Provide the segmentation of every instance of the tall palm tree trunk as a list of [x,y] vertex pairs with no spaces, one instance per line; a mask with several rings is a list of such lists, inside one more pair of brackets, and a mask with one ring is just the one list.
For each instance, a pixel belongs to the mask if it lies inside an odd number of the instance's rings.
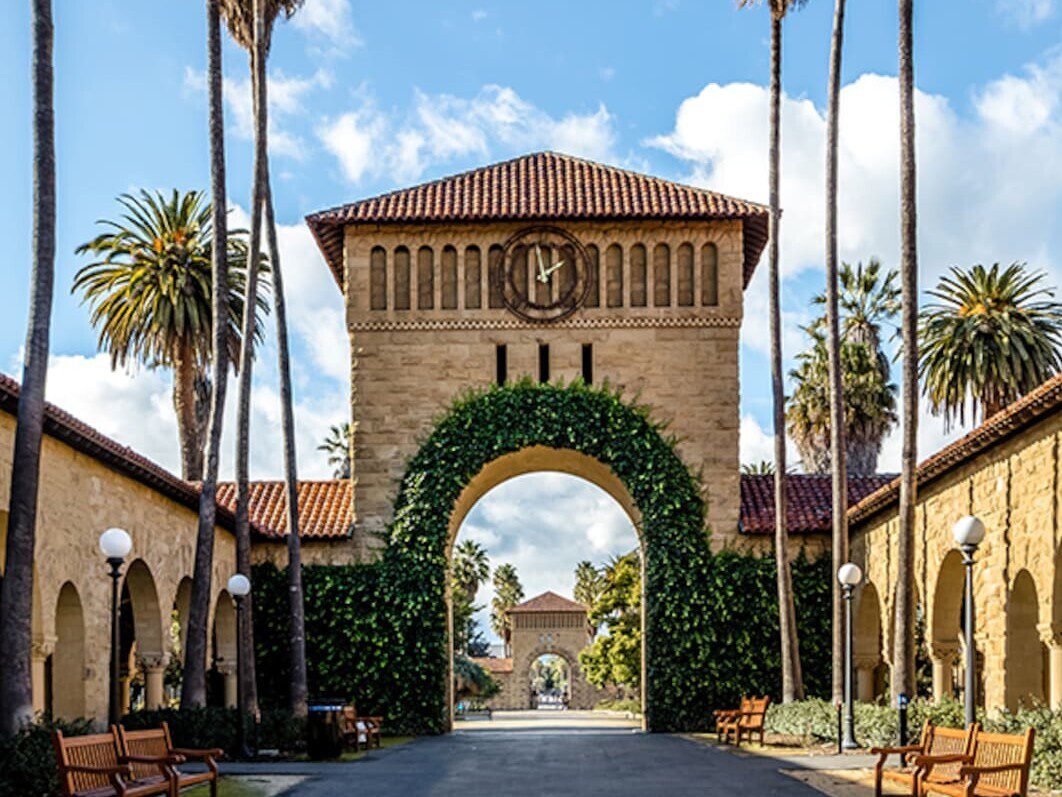
[[174,358],[173,403],[177,419],[181,458],[182,478],[191,481],[198,481],[202,479],[203,469],[203,442],[200,432],[201,427],[197,410],[197,383],[200,373],[191,341],[186,339],[180,346]]
[[[252,191],[251,227],[249,235],[249,262],[243,322],[237,409],[238,415],[236,466],[237,497],[236,516],[237,570],[251,579],[249,504],[249,463],[251,396],[255,323],[255,313],[247,310],[256,298],[262,245],[262,216],[268,183],[267,148],[267,116],[258,110],[264,106],[266,88],[265,51],[256,45],[249,52],[252,84],[252,98],[254,113],[254,149]],[[238,642],[241,648],[246,688],[244,709],[253,712],[257,704],[253,635],[253,591],[244,602],[245,621],[242,625],[242,634]],[[264,15],[262,0],[256,0],[254,4],[255,42],[261,40]]]
[[[213,389],[211,393],[205,456],[205,469],[200,497],[196,555],[194,566],[193,599],[203,597],[195,595],[195,584],[206,584],[206,612],[201,623],[204,630],[209,610],[209,599],[216,511],[216,494],[225,398],[227,390],[228,358],[227,320],[228,316],[227,207],[225,171],[221,28],[218,0],[206,0],[207,24],[209,132],[211,161],[212,223],[214,234],[212,257],[213,294],[212,299],[213,349],[212,376]],[[200,665],[195,667],[186,641],[184,675],[182,683],[182,705],[203,705],[205,701],[205,647],[198,654]],[[187,639],[191,638],[191,615]]]
[[3,665],[0,669],[0,736],[13,735],[23,723],[32,718],[31,652],[33,576],[37,505],[54,276],[56,212],[53,45],[54,35],[51,0],[32,0],[34,115],[34,188],[33,255],[30,284],[31,288],[25,355],[13,455],[8,516],[5,571],[0,590],[0,648],[3,652]]
[[779,192],[782,16],[771,13],[769,200],[769,271],[771,358],[775,467],[775,546],[782,668],[782,701],[787,702],[803,698],[803,691],[791,572],[788,559],[787,504],[785,489],[786,475],[785,406],[782,359],[779,260],[780,199]]
[[[830,389],[831,466],[832,484],[832,550],[833,574],[837,573],[848,557],[846,430],[840,348],[837,224],[838,202],[838,137],[845,0],[836,0],[831,44],[828,93],[826,172],[826,244],[825,248],[828,364]],[[842,702],[844,695],[844,667],[843,598],[837,577],[831,577],[832,591],[832,692],[834,703]]]
[[914,676],[913,538],[915,519],[917,450],[918,384],[917,317],[918,311],[916,182],[913,49],[913,0],[899,0],[899,78],[901,157],[901,292],[902,314],[901,323],[903,360],[901,392],[902,410],[902,452],[899,509],[899,532],[897,544],[897,582],[895,588],[895,630],[893,672],[891,690],[894,698],[901,693],[912,695]]
[[295,716],[304,716],[307,712],[308,689],[305,644],[305,623],[299,524],[296,452],[285,299],[271,188],[267,176],[266,187],[265,218],[273,282],[274,316],[276,326],[283,427],[284,464],[286,488],[290,634],[290,707]]

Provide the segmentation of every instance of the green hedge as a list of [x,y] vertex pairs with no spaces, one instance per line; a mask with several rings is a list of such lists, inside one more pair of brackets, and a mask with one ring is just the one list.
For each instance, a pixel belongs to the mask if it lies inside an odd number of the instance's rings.
[[77,736],[92,732],[91,723],[85,719],[68,722],[41,720],[24,728],[14,736],[0,739],[0,795],[17,795],[21,797],[50,797],[58,793],[59,787],[55,755],[51,738],[53,730],[59,729],[67,736]]
[[[464,395],[440,420],[412,460],[401,482],[383,556],[376,564],[304,569],[310,692],[355,699],[362,710],[385,715],[393,733],[437,733],[445,728],[447,663],[445,590],[447,537],[451,511],[460,492],[485,465],[501,456],[533,445],[575,450],[601,461],[622,481],[641,512],[646,561],[647,718],[653,730],[674,731],[704,728],[711,709],[731,702],[746,691],[775,692],[779,683],[779,640],[773,559],[710,553],[699,483],[674,452],[675,443],[642,407],[625,402],[616,392],[575,384],[564,387],[524,383]],[[261,701],[285,699],[287,678],[286,580],[276,568],[264,564],[255,571],[255,620]],[[811,694],[822,692],[828,676],[829,563],[799,560],[794,569],[804,669]]]
[[[237,756],[237,710],[218,706],[187,709],[169,708],[131,712],[122,718],[122,725],[129,729],[158,727],[163,720],[167,723],[175,746],[197,749],[220,748],[230,757]],[[246,727],[248,734],[257,734],[254,739],[248,738],[253,747],[261,749],[276,749],[286,754],[293,754],[302,750],[305,743],[305,721],[293,715],[287,709],[264,707],[256,729],[248,714]]]

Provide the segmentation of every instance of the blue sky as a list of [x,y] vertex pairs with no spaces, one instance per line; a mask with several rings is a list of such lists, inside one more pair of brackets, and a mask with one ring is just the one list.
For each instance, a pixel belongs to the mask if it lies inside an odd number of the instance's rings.
[[[766,198],[767,14],[763,8],[738,11],[730,1],[646,0],[523,3],[308,0],[300,15],[278,27],[271,58],[272,150],[276,197],[291,305],[301,471],[308,476],[329,475],[315,442],[346,414],[346,347],[339,294],[300,220],[308,212],[532,150],[554,148],[759,200]],[[170,468],[178,464],[166,373],[111,373],[106,358],[97,355],[86,311],[69,293],[77,245],[95,234],[94,220],[113,214],[116,194],[140,188],[207,187],[203,3],[56,0],[56,87],[59,187],[59,244],[49,397]],[[1057,281],[1062,241],[1053,223],[1062,200],[1062,16],[1056,0],[972,0],[966,3],[916,3],[922,284],[930,284],[950,264],[1026,260]],[[895,265],[898,251],[895,2],[850,2],[845,57],[841,152],[841,253],[852,260],[875,255]],[[809,299],[821,287],[823,109],[832,3],[816,0],[786,22],[783,136],[783,262],[788,359],[803,345],[798,325],[810,319]],[[28,3],[8,2],[0,26],[0,171],[4,186],[0,224],[9,264],[0,273],[0,369],[17,374],[25,324],[30,235],[31,153]],[[763,271],[748,289],[742,356],[743,459],[760,459],[770,451]],[[237,219],[245,217],[251,156],[246,59],[232,44],[225,48],[230,199]],[[253,472],[257,476],[280,474],[273,350],[265,350],[255,375]],[[940,423],[929,418],[920,434],[925,454],[946,439]],[[896,467],[898,447],[892,438],[883,452],[882,467]]]

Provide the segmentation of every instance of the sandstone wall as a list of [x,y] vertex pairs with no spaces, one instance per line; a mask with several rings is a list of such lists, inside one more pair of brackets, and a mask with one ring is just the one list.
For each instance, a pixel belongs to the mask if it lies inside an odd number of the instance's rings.
[[[170,632],[171,611],[189,594],[198,521],[197,511],[181,504],[46,435],[43,446],[36,545],[33,614],[34,704],[43,710],[46,691],[50,691],[56,712],[62,716],[107,717],[111,583],[108,566],[98,548],[99,534],[115,525],[129,532],[134,546],[125,564],[137,637],[135,668],[146,681],[147,701],[157,705],[162,699],[162,674],[174,647]],[[234,666],[231,599],[222,590],[235,569],[234,536],[220,527],[215,531],[212,606],[222,605],[218,655],[225,659],[224,667]],[[0,507],[0,542],[6,540],[15,419],[4,411],[0,415]],[[45,683],[49,668],[53,675],[50,687]],[[0,568],[3,564],[4,548],[0,545]]]
[[[957,692],[962,682],[960,619],[964,571],[952,537],[951,525],[967,513],[981,517],[988,532],[978,552],[974,573],[976,617],[976,645],[981,662],[978,675],[980,698],[987,706],[1011,706],[1037,698],[1062,707],[1062,530],[1059,519],[1062,484],[1059,477],[1059,445],[1062,432],[1062,414],[1056,414],[920,488],[916,514],[915,564],[916,600],[924,611],[928,651],[933,661],[934,690],[938,695]],[[864,564],[871,587],[870,607],[861,610],[864,652],[873,651],[886,665],[890,658],[893,602],[891,595],[897,574],[896,545],[898,526],[895,505],[853,527],[853,557]],[[875,614],[884,638],[871,640]],[[877,666],[867,658],[864,667]]]

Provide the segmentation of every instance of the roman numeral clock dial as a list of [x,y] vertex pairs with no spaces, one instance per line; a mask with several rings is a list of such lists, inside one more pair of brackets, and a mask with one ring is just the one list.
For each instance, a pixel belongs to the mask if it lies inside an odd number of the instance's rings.
[[501,281],[501,293],[506,307],[515,314],[526,320],[545,323],[567,318],[583,304],[589,287],[587,251],[574,235],[560,228],[551,226],[537,226],[523,229],[511,236],[503,247],[503,267],[495,278]]

